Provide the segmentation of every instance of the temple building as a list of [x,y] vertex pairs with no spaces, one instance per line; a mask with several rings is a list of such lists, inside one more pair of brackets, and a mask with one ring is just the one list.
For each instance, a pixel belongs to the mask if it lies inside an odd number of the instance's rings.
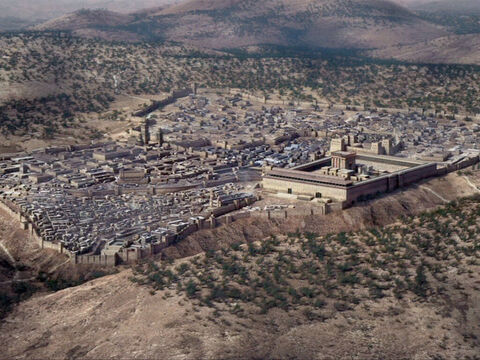
[[331,155],[325,158],[289,169],[269,167],[265,168],[262,181],[264,190],[268,192],[289,194],[293,196],[321,199],[343,203],[344,207],[348,207],[354,203],[382,193],[389,192],[423,179],[437,175],[437,163],[432,163],[385,155],[378,155],[363,151],[355,152],[353,147],[347,147],[344,139],[334,139],[331,144]]

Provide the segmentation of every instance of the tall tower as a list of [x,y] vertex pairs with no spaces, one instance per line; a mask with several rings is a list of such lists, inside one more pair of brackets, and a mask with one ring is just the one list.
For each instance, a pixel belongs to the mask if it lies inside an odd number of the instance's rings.
[[382,147],[381,142],[372,142],[371,145],[371,149],[372,153],[373,153],[377,155],[382,155]]
[[330,147],[330,152],[343,151],[347,150],[346,149],[346,146],[344,138],[343,137],[341,138],[335,138],[331,140]]
[[157,141],[160,147],[162,147],[164,142],[163,130],[160,127],[157,133]]
[[149,144],[150,140],[150,135],[149,128],[148,119],[146,119],[143,125],[144,139],[144,144],[147,145]]
[[382,146],[386,155],[392,155],[392,143],[391,139],[385,139],[383,140],[382,141]]

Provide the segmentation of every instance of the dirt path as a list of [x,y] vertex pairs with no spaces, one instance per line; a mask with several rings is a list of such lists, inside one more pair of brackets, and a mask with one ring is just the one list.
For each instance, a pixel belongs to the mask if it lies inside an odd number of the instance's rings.
[[69,263],[71,263],[69,262],[71,261],[69,257],[66,261],[56,266],[50,270],[50,273],[53,273],[54,272],[61,267]]
[[143,101],[150,102],[151,100],[149,99],[138,97],[126,94],[121,94],[123,95],[133,99]]
[[467,176],[463,176],[464,180],[465,179],[467,183],[471,188],[475,190],[475,192],[480,193],[480,191],[476,185],[471,182],[471,181]]
[[420,185],[419,187],[428,191],[433,194],[441,200],[446,203],[447,203],[451,202],[435,191],[428,187],[424,185]]

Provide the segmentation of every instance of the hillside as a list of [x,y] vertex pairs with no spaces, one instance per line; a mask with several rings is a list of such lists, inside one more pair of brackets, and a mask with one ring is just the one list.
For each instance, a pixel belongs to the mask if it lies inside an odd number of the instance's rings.
[[[336,223],[342,228],[308,227],[298,230],[280,231],[277,224],[270,228],[277,236],[269,236],[267,231],[255,231],[251,223],[243,223],[243,233],[250,231],[249,239],[216,237],[220,243],[208,245],[206,253],[174,262],[164,261],[144,265],[51,294],[36,296],[18,306],[0,325],[0,341],[6,345],[3,354],[4,358],[78,358],[87,359],[124,358],[126,354],[134,358],[162,359],[169,358],[194,359],[337,359],[474,358],[479,349],[479,278],[478,218],[480,199],[476,197],[446,204],[437,196],[423,188],[413,188],[345,211]],[[448,199],[473,194],[473,190],[461,176],[452,174],[445,178],[431,180],[423,184]],[[424,208],[440,205],[435,211],[420,213]],[[392,220],[400,214],[407,215],[401,220]],[[478,174],[471,179],[478,184]]]
[[36,27],[39,30],[53,29],[60,30],[76,30],[94,27],[114,27],[128,24],[135,19],[133,15],[126,15],[107,10],[87,10],[83,9],[67,15],[65,15],[59,18],[48,21]]
[[29,239],[28,230],[21,229],[17,217],[11,216],[0,208],[0,319],[18,302],[23,301],[36,293],[62,289],[69,286],[78,285],[90,279],[95,278],[104,274],[116,272],[116,269],[108,269],[73,265],[68,257],[51,250],[42,249],[34,242]]
[[454,2],[447,0],[431,0],[427,2],[414,3],[410,4],[412,9],[417,11],[438,12],[443,12],[463,14],[471,14],[473,13],[480,14],[480,2],[476,0],[457,0]]
[[428,63],[449,63],[453,59],[459,64],[476,64],[480,63],[480,34],[465,34],[463,35],[458,35],[442,37],[426,42],[412,44],[393,46],[369,52],[369,55],[379,58],[390,59],[394,59],[404,61]]
[[389,1],[379,0],[270,0],[259,2],[248,0],[196,0],[169,7],[165,9],[146,12],[127,24],[100,24],[75,18],[80,16],[72,14],[67,21],[54,21],[42,25],[39,29],[64,29],[79,30],[78,23],[86,23],[83,29],[109,31],[98,35],[108,38],[108,33],[115,31],[127,32],[148,39],[160,39],[181,42],[202,47],[217,48],[234,48],[260,44],[293,45],[298,46],[344,48],[376,48],[398,44],[404,44],[428,40],[447,34],[442,28],[422,20],[408,10]]
[[418,16],[428,22],[433,23],[446,28],[450,31],[459,34],[465,34],[480,33],[480,2],[476,0],[460,0],[453,2],[446,0],[438,0],[425,3],[415,3],[410,6],[411,10],[415,12]]

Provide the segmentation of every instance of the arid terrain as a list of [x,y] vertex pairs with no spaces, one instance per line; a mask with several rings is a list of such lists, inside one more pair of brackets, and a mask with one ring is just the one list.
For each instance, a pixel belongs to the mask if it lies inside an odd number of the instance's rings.
[[123,13],[134,12],[146,8],[158,7],[176,3],[179,0],[138,0],[133,2],[124,0],[60,0],[56,1],[50,0],[37,0],[33,2],[28,0],[17,0],[13,2],[10,0],[0,0],[0,31],[5,30],[13,30],[20,29],[41,23],[53,18],[59,17],[72,12],[82,9],[106,9]]
[[113,31],[123,31],[144,39],[153,38],[175,41],[197,46],[220,49],[225,48],[235,48],[252,45],[271,44],[287,46],[293,45],[300,46],[344,48],[375,48],[431,40],[437,37],[447,35],[447,30],[422,20],[406,9],[389,1],[299,0],[253,2],[248,0],[222,1],[217,0],[205,1],[194,0],[185,2],[159,10],[146,11],[140,15],[130,18],[112,13],[80,12],[37,26],[37,30],[82,30],[81,34],[85,34],[87,29],[100,30],[96,34],[108,39]]
[[[463,65],[413,65],[367,61],[360,56],[323,52],[306,52],[304,58],[280,49],[263,49],[260,54],[214,52],[176,45],[161,45],[114,43],[78,38],[62,33],[27,33],[0,37],[0,111],[2,143],[8,146],[33,141],[27,148],[44,141],[84,142],[102,137],[107,127],[124,126],[135,107],[117,107],[126,96],[138,101],[138,108],[152,99],[164,97],[173,90],[190,86],[195,81],[199,87],[216,88],[237,88],[262,96],[274,92],[277,97],[287,102],[298,101],[317,101],[329,104],[343,104],[353,107],[423,108],[475,116],[480,110],[479,97],[478,67]],[[77,53],[85,54],[83,58],[75,57]]]
[[468,34],[466,35],[457,35],[442,37],[426,42],[389,47],[369,52],[372,56],[388,59],[395,59],[403,61],[429,63],[433,62],[444,63],[449,63],[454,58],[456,63],[461,64],[469,64],[476,63],[480,57],[480,34]]
[[[477,226],[478,198],[445,204],[448,200],[476,194],[480,179],[476,173],[468,176],[456,174],[426,182],[418,186],[337,214],[293,224],[249,222],[198,234],[164,254],[165,258],[191,256],[181,260],[150,263],[75,287],[48,294],[38,294],[17,306],[1,325],[0,338],[7,346],[3,355],[7,358],[81,358],[90,359],[123,357],[128,353],[131,358],[179,358],[186,359],[209,358],[287,359],[340,358],[474,358],[479,349],[478,308],[478,236],[469,230]],[[429,208],[438,208],[432,213],[422,211]],[[357,264],[354,259],[364,259]]]
[[0,297],[0,359],[417,359],[479,359],[480,343],[480,8],[477,0],[231,0],[36,0],[0,0]]

